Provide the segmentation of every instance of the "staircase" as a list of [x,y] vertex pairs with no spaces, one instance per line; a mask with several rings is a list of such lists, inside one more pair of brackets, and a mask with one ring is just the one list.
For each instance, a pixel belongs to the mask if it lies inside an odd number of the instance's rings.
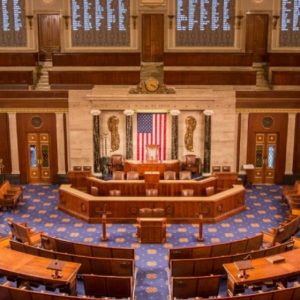
[[52,68],[52,61],[42,61],[44,62],[40,62],[40,69],[38,70],[37,79],[37,83],[35,87],[35,90],[50,90],[49,79],[48,70],[49,72]]

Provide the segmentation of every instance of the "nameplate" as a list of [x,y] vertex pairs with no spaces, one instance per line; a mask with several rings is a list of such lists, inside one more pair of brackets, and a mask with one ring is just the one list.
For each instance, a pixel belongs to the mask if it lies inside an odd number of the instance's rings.
[[274,255],[276,256],[267,257],[266,260],[273,264],[280,263],[285,261],[285,258],[279,255]]

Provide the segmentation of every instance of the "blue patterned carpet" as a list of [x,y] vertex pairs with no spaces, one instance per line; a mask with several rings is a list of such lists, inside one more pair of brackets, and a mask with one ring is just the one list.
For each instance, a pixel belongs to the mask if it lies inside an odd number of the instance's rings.
[[[168,296],[167,249],[171,247],[178,247],[200,245],[197,241],[197,225],[169,225],[167,229],[167,241],[164,245],[138,244],[135,235],[136,230],[134,225],[126,224],[108,224],[108,233],[109,241],[101,244],[101,224],[88,224],[65,214],[57,209],[58,199],[58,186],[52,185],[25,185],[24,190],[24,200],[19,204],[18,209],[12,212],[5,211],[0,213],[1,222],[0,227],[0,234],[5,235],[9,233],[9,229],[6,223],[6,218],[12,218],[18,222],[27,222],[31,227],[68,240],[104,245],[136,248],[136,265],[138,269],[136,295],[137,300],[151,299],[156,300],[165,300]],[[252,236],[262,231],[266,231],[272,227],[276,227],[288,214],[287,205],[281,201],[281,186],[271,185],[273,186],[255,186],[246,192],[246,211],[217,224],[204,225],[205,244],[224,242],[243,238],[248,236]],[[81,285],[79,283],[79,294],[83,293]]]

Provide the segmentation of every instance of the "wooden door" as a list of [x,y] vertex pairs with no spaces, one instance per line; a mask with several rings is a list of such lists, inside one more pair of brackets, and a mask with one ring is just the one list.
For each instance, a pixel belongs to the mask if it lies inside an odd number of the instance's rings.
[[247,14],[246,21],[246,44],[245,48],[247,53],[253,53],[253,58],[254,62],[260,62],[265,61],[268,48],[268,24],[269,16],[266,14]]
[[142,17],[142,62],[159,62],[163,61],[164,45],[164,14],[143,14]]
[[50,139],[48,133],[27,133],[27,149],[28,165],[29,183],[51,183],[50,155]]
[[44,14],[40,14],[38,17],[38,26],[39,48],[39,60],[52,60],[52,53],[60,52],[60,16],[57,14],[50,14],[52,15]]
[[276,161],[278,156],[277,151],[277,133],[256,133],[255,145],[254,174],[253,183],[273,184],[275,181],[275,177]]

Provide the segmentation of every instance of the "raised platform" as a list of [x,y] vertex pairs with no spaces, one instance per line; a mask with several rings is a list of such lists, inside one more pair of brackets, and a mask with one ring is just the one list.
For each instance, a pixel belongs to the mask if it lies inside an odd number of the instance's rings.
[[[235,185],[231,188],[210,196],[199,196],[203,193],[196,193],[196,196],[188,197],[176,196],[176,191],[179,183],[178,180],[171,183],[166,183],[165,188],[171,192],[172,196],[143,196],[139,195],[133,196],[110,196],[106,195],[100,196],[93,196],[89,194],[73,188],[69,185],[61,185],[59,190],[60,198],[59,209],[69,214],[91,223],[101,223],[101,211],[105,210],[112,212],[108,216],[107,221],[113,223],[135,223],[138,216],[139,209],[144,207],[155,208],[165,208],[167,223],[197,223],[199,214],[203,214],[203,221],[206,223],[214,223],[225,219],[228,217],[245,210],[245,205],[244,200],[245,190],[242,185]],[[122,183],[110,182],[106,184],[117,184],[122,187],[136,191],[136,185],[129,181],[123,181]],[[198,185],[199,192],[204,185],[212,182],[211,177],[200,182],[192,181],[186,181],[186,184]],[[142,180],[137,184],[142,188]],[[98,187],[102,186],[100,180]]]

